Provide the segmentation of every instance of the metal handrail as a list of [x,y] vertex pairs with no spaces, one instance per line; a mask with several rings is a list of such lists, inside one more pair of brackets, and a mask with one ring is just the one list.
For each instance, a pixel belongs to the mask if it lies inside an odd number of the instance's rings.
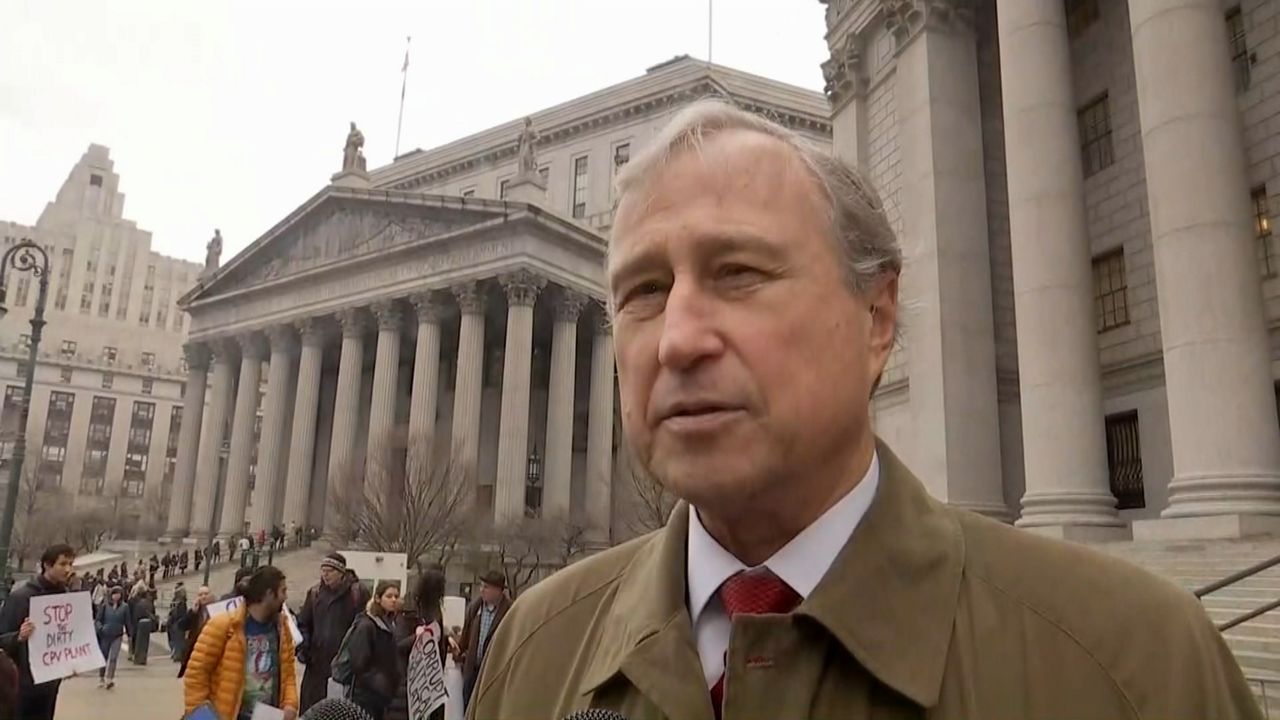
[[1252,684],[1256,683],[1259,687],[1260,701],[1264,717],[1268,720],[1271,718],[1267,690],[1268,684],[1276,684],[1280,685],[1280,677],[1275,676],[1246,673],[1245,678],[1247,683]]
[[[1270,568],[1280,565],[1280,554],[1269,559],[1262,561],[1195,590],[1195,597],[1200,598],[1253,576]],[[1280,598],[1251,611],[1242,614],[1216,626],[1219,631],[1224,632],[1243,623],[1280,608]]]

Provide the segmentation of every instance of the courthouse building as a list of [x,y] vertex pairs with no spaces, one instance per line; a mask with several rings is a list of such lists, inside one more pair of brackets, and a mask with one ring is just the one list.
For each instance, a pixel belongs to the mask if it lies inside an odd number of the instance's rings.
[[[203,421],[183,423],[167,538],[202,537],[212,524],[220,535],[279,524],[323,527],[332,487],[361,481],[362,469],[378,461],[367,449],[397,435],[434,446],[434,458],[447,457],[474,482],[474,501],[500,524],[531,515],[581,518],[596,542],[614,535],[614,456],[617,440],[613,350],[604,313],[603,257],[611,218],[613,175],[682,107],[701,97],[721,97],[770,115],[829,148],[829,105],[824,95],[684,57],[652,68],[642,76],[431,150],[410,152],[385,167],[365,173],[359,132],[352,126],[340,174],[260,238],[208,276],[181,303],[191,316],[185,414]],[[255,422],[261,379],[266,378],[260,422]]]
[[[91,144],[33,226],[0,221],[1,252],[30,237],[48,254],[50,272],[44,330],[35,367],[35,382],[28,425],[26,466],[42,493],[59,495],[64,507],[109,509],[120,537],[131,537],[147,526],[157,529],[166,514],[176,462],[186,368],[182,348],[189,317],[177,308],[177,301],[195,282],[201,266],[151,251],[151,234],[124,217],[124,196],[107,147]],[[7,483],[30,349],[30,326],[39,288],[35,275],[10,269],[7,273],[7,314],[0,322],[0,385],[5,390],[0,426],[0,486]]]
[[1272,233],[1271,198],[1280,192],[1280,1],[1258,0],[825,0],[830,59],[822,66],[832,107],[834,151],[868,170],[885,197],[910,257],[902,288],[910,303],[905,338],[876,401],[876,424],[938,498],[1059,535],[1089,538],[1225,537],[1280,529],[1280,441],[1275,390],[1280,358],[1280,262]]

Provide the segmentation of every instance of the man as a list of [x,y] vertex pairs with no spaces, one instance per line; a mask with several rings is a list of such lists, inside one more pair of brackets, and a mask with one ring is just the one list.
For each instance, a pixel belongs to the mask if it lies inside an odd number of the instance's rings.
[[638,464],[682,500],[662,530],[573,565],[522,594],[488,650],[470,711],[471,718],[559,718],[583,706],[609,707],[631,718],[798,717],[1063,718],[1258,718],[1258,708],[1221,637],[1193,596],[1126,563],[958,510],[937,501],[872,432],[869,403],[895,341],[901,251],[877,194],[858,173],[774,122],[717,102],[688,107],[622,171],[606,270],[624,432]]
[[189,609],[182,621],[182,625],[185,635],[182,645],[181,663],[177,677],[184,677],[193,650],[205,623],[208,619],[207,606],[215,599],[209,587],[202,585],[197,592],[193,607]]
[[189,611],[186,592],[183,582],[179,582],[175,587],[166,622],[166,631],[169,642],[171,660],[176,663],[180,663],[185,653],[183,645],[184,635],[184,629],[183,624]]
[[480,597],[467,608],[461,637],[457,644],[459,656],[454,659],[463,667],[463,694],[464,706],[469,704],[483,660],[498,627],[506,616],[512,602],[505,594],[506,584],[505,575],[498,571],[490,571],[481,576]]
[[246,583],[244,606],[209,619],[204,625],[188,663],[184,679],[185,716],[201,705],[209,702],[221,720],[251,720],[256,705],[261,704],[283,710],[285,720],[295,720],[299,713],[294,647],[286,616],[281,611],[287,599],[286,576],[277,568],[265,566],[253,574]]
[[40,559],[40,574],[14,587],[0,611],[0,649],[17,664],[19,672],[18,706],[16,720],[53,720],[60,684],[59,679],[35,685],[31,674],[28,642],[37,627],[29,615],[30,602],[33,597],[67,592],[66,586],[73,572],[75,552],[68,544],[55,544],[45,550]]
[[326,556],[320,563],[320,582],[308,591],[298,618],[298,625],[303,637],[298,659],[306,665],[301,690],[301,712],[305,711],[326,696],[331,664],[347,631],[358,614],[363,611],[369,599],[370,593],[347,568],[345,556],[334,551]]

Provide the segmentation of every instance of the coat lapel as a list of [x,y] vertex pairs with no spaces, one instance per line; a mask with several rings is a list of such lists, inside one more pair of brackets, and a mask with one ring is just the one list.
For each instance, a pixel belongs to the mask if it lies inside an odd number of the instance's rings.
[[681,502],[673,512],[668,522],[638,554],[619,579],[616,594],[595,652],[584,673],[580,688],[581,694],[590,695],[620,673],[667,717],[694,720],[713,720],[713,711],[696,646],[686,600],[686,550],[689,507]]

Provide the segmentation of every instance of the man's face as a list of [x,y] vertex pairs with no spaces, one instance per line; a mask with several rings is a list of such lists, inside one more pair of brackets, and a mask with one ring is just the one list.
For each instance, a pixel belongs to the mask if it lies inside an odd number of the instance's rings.
[[320,572],[320,576],[323,583],[330,588],[336,588],[341,582],[343,578],[343,573],[337,570],[327,566],[322,566]]
[[490,605],[496,605],[501,599],[503,595],[503,590],[495,585],[491,585],[486,583],[482,583],[481,592],[481,597],[483,602]]
[[287,601],[287,581],[282,581],[278,588],[267,593],[263,600],[264,604],[272,614],[278,613]]
[[212,594],[210,588],[207,586],[202,586],[197,590],[196,600],[196,604],[200,606],[207,604],[212,600]]
[[67,584],[74,573],[73,567],[74,559],[74,555],[60,555],[54,564],[47,567],[44,574],[49,581],[56,585],[62,586]]
[[608,270],[624,430],[639,459],[668,489],[697,506],[714,506],[728,515],[789,499],[797,491],[831,482],[833,474],[848,473],[852,448],[866,429],[870,387],[883,368],[892,345],[897,280],[890,279],[868,296],[878,307],[873,317],[870,301],[851,292],[829,229],[829,205],[797,154],[778,141],[758,133],[733,130],[711,137],[699,151],[679,151],[648,183],[627,195],[617,213]]

